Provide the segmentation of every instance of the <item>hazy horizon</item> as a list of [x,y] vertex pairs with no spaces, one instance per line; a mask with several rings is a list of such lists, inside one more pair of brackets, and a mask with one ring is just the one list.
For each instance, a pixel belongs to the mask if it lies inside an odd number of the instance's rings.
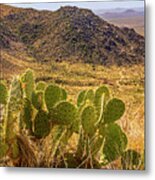
[[80,8],[85,8],[93,10],[93,11],[103,9],[107,10],[110,9],[127,8],[127,9],[134,8],[144,8],[144,1],[133,1],[129,0],[131,1],[114,1],[108,2],[110,1],[94,2],[60,2],[49,2],[31,3],[6,3],[6,4],[17,7],[24,8],[31,8],[39,10],[49,10],[53,11],[58,9],[63,6],[76,6]]

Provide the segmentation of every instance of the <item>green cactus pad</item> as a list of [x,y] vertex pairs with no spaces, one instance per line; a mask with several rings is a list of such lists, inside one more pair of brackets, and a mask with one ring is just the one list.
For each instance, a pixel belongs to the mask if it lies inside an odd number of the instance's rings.
[[41,81],[37,83],[36,86],[36,91],[44,91],[46,87],[46,83],[43,81]]
[[104,106],[110,95],[109,96],[109,91],[107,87],[106,86],[102,86],[98,88],[95,92],[94,104],[96,108],[97,112],[98,119],[99,117],[100,119],[101,120],[103,113]]
[[117,120],[124,114],[125,110],[125,105],[123,101],[119,99],[114,98],[110,100],[106,106],[104,113],[104,123],[109,123],[113,122]]
[[6,104],[7,103],[8,93],[7,88],[4,84],[0,83],[0,104]]
[[109,162],[113,161],[120,157],[122,155],[126,148],[127,144],[127,138],[123,131],[121,129],[117,124],[111,123],[113,124],[109,124],[106,129],[106,133],[104,145],[103,152],[104,155],[106,160]]
[[102,86],[98,88],[95,92],[95,96],[94,103],[97,107],[100,106],[100,103],[102,95],[105,94],[105,101],[107,101],[110,95],[109,92],[108,88],[106,86]]
[[100,123],[99,128],[99,134],[103,137],[105,137],[106,133],[106,125],[105,127],[103,123]]
[[77,99],[77,105],[78,107],[83,103],[86,92],[85,90],[84,90],[80,92]]
[[54,105],[60,101],[62,97],[62,92],[60,88],[58,86],[54,85],[49,85],[45,90],[45,100],[47,108],[49,111],[54,107]]
[[32,130],[32,122],[33,110],[32,105],[29,99],[24,99],[24,105],[21,115],[21,121],[23,121],[25,123],[26,127],[27,128],[31,130]]
[[34,135],[38,138],[42,138],[48,135],[50,131],[50,127],[48,114],[44,111],[42,110],[38,111],[38,112],[34,120]]
[[122,168],[126,170],[131,170],[138,169],[139,166],[141,162],[141,157],[140,153],[137,152],[137,151],[129,149],[130,150],[128,150],[125,152],[123,154],[121,158],[121,160]]
[[27,99],[31,100],[32,93],[34,89],[35,81],[34,80],[33,71],[29,70],[28,70],[22,75],[21,79],[22,83],[22,87],[24,91],[26,98],[29,98]]
[[11,84],[11,86],[8,101],[7,107],[6,124],[6,140],[10,142],[11,141],[15,138],[17,133],[19,132],[20,124],[20,115],[23,103],[23,94],[20,80],[18,78],[14,78]]
[[39,92],[33,92],[32,95],[32,103],[34,107],[38,110],[42,108],[43,104],[43,92],[41,91],[37,91]]
[[88,100],[91,102],[95,101],[94,100],[94,91],[91,89],[87,91],[86,92],[84,99],[85,101]]
[[69,102],[63,101],[59,103],[54,107],[54,109],[51,119],[52,117],[53,122],[57,124],[66,125],[72,124],[75,120],[77,116],[77,110],[75,106]]
[[80,117],[79,119],[78,115],[77,113],[77,117],[73,123],[71,127],[71,131],[77,133],[79,133],[80,125]]
[[95,132],[96,131],[95,124],[97,119],[96,116],[95,108],[92,106],[88,106],[84,108],[81,115],[81,120],[82,126],[84,130],[87,135],[92,136]]

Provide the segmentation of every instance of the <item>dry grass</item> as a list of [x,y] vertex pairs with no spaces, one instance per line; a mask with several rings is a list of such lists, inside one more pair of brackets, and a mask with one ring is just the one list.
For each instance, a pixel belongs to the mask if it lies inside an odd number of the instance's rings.
[[[34,70],[38,80],[44,80],[50,82],[54,82],[65,88],[69,94],[69,99],[74,102],[76,101],[76,98],[80,90],[92,88],[92,89],[96,89],[100,85],[104,84],[109,87],[112,95],[113,96],[120,98],[125,102],[126,106],[126,110],[124,115],[121,119],[120,124],[126,133],[128,137],[128,148],[134,149],[138,151],[142,154],[144,153],[144,65],[136,65],[129,67],[118,67],[114,66],[110,67],[97,66],[93,69],[92,65],[79,63],[69,63],[65,62],[57,63],[47,63],[41,64],[35,63],[31,60],[27,61],[23,61],[16,58],[10,56],[4,51],[3,57],[8,55],[7,60],[12,64],[17,65],[16,70],[12,69],[7,70],[4,74],[3,78],[10,80],[13,75],[24,72],[27,67],[31,68]],[[112,164],[111,168],[115,169],[119,168],[119,160]],[[70,143],[74,143],[74,136],[73,138]]]

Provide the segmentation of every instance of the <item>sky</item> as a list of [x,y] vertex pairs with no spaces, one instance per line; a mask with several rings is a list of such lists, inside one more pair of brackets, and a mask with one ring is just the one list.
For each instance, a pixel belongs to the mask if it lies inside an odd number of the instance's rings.
[[82,8],[87,8],[92,10],[105,9],[125,8],[143,8],[144,6],[144,1],[142,0],[137,0],[139,1],[134,0],[124,1],[120,1],[116,0],[118,1],[114,1],[108,2],[109,1],[97,2],[65,2],[65,3],[63,2],[59,3],[61,2],[39,3],[24,3],[12,4],[8,4],[10,5],[18,7],[27,8],[32,8],[40,10],[51,10],[53,11],[58,9],[62,6],[76,6]]

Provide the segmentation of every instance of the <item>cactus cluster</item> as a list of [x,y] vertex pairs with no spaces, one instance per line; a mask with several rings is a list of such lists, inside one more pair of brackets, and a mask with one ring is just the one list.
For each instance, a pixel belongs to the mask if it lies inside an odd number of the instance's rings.
[[[122,167],[126,169],[138,168],[140,161],[140,154],[133,150],[127,150],[127,144],[128,142],[127,137],[117,122],[123,115],[125,111],[125,105],[122,100],[115,98],[111,98],[109,90],[106,86],[102,86],[93,91],[92,89],[81,91],[77,97],[77,102],[75,105],[67,99],[67,92],[62,88],[54,84],[47,84],[44,82],[39,82],[35,83],[35,78],[31,70],[27,70],[23,75],[14,78],[8,91],[7,86],[0,82],[0,104],[2,108],[1,113],[3,121],[0,122],[0,159],[7,156],[13,159],[18,159],[22,158],[20,153],[21,149],[21,145],[18,137],[23,135],[26,129],[26,135],[34,138],[39,145],[39,147],[47,144],[51,147],[49,153],[43,152],[45,157],[47,153],[47,158],[43,165],[55,167],[55,159],[63,159],[56,167],[71,167],[100,168],[113,161],[121,157]],[[68,147],[69,141],[73,134],[77,134],[77,141],[76,146],[72,152],[66,152]],[[42,150],[47,150],[43,146]],[[41,163],[37,166],[41,166],[42,162]]]

